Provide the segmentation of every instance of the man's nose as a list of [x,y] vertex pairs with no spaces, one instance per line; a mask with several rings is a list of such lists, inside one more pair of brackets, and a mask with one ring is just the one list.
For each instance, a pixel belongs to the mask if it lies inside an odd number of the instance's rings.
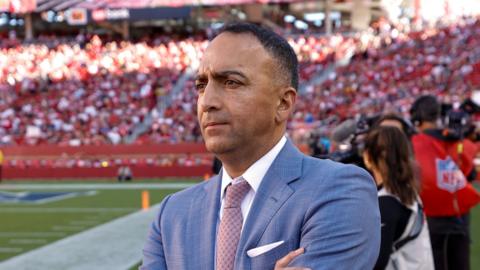
[[202,94],[199,95],[198,106],[200,106],[201,110],[206,112],[207,111],[217,110],[221,108],[221,94],[217,87],[216,87],[214,83],[210,82],[208,82]]

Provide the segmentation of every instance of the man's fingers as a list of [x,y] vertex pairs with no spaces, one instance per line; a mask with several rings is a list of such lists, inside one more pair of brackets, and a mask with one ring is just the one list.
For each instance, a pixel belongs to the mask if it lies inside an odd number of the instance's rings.
[[276,262],[275,267],[276,268],[274,269],[287,267],[290,262],[296,257],[304,253],[304,249],[303,247],[296,250],[290,252],[285,256]]

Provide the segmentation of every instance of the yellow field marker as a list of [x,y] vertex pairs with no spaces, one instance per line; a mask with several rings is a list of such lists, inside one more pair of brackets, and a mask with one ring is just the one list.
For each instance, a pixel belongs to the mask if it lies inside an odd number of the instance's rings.
[[144,190],[143,192],[142,190],[142,209],[145,211],[149,209],[150,203],[149,195],[149,191]]

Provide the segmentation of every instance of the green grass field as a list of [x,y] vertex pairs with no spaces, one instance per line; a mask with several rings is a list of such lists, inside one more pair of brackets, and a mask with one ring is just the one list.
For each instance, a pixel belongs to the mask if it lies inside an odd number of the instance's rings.
[[[141,206],[141,193],[143,189],[97,189],[95,194],[82,196],[41,204],[0,203],[0,261],[28,251],[77,233],[139,210]],[[471,258],[471,269],[480,269],[480,205],[472,210],[471,229],[472,235]],[[151,205],[158,203],[167,195],[179,189],[148,189],[150,196]],[[52,182],[43,182],[46,189],[40,191],[47,191],[49,186]],[[8,190],[8,192],[21,192],[21,190]],[[111,182],[112,188],[120,185]],[[54,191],[69,191],[69,189],[57,190]],[[0,192],[3,188],[0,184]]]
[[[77,197],[41,204],[0,203],[0,261],[82,231],[136,211],[141,209],[141,190],[132,189],[130,190],[97,190],[94,195]],[[160,202],[167,194],[177,191],[172,189],[161,190],[157,189],[149,189],[151,205]],[[22,192],[16,190],[11,192]]]

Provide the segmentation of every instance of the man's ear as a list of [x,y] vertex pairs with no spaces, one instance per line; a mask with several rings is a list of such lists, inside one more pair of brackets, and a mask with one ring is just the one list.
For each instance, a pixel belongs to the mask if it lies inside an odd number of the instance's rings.
[[277,123],[286,122],[288,119],[291,113],[293,112],[297,94],[296,90],[292,87],[285,87],[280,90],[279,96],[279,100],[275,117],[275,119]]

